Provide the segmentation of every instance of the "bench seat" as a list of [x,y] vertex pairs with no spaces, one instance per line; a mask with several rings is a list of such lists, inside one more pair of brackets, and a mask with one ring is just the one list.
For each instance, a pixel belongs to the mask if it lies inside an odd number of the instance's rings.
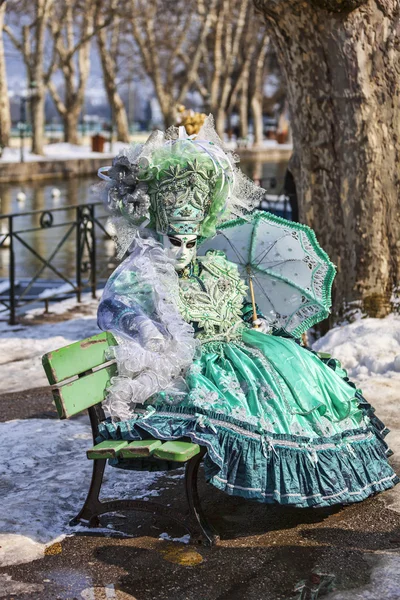
[[87,451],[87,458],[93,460],[122,458],[126,459],[135,458],[152,457],[164,460],[183,463],[188,461],[200,452],[200,446],[194,443],[181,441],[171,441],[163,443],[160,440],[152,439],[150,440],[140,440],[129,443],[125,441],[106,440],[94,446]]

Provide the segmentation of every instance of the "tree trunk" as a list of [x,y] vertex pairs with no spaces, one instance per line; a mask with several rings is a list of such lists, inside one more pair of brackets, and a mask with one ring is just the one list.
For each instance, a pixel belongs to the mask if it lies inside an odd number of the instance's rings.
[[[29,25],[25,19],[20,19],[22,39],[15,35],[12,28],[6,24],[2,27],[7,33],[16,49],[22,54],[26,69],[27,80],[29,84],[32,131],[32,141],[31,150],[36,154],[43,154],[45,117],[44,112],[47,83],[56,66],[55,61],[51,61],[47,74],[44,73],[44,60],[46,37],[46,30],[54,0],[36,0],[32,4],[32,21]],[[46,52],[50,50],[47,43]]]
[[218,107],[216,111],[215,126],[217,132],[219,136],[223,139],[225,131],[226,114],[224,108],[220,106],[221,107]]
[[32,97],[30,102],[31,106],[32,136],[32,153],[42,155],[43,153],[44,140],[45,112],[44,110],[45,106],[45,90],[42,86],[38,86],[35,93]]
[[240,98],[239,111],[239,118],[240,120],[239,125],[240,137],[244,139],[248,137],[248,77],[246,77],[243,82],[242,87]]
[[0,150],[8,145],[11,125],[10,110],[6,73],[6,68],[4,50],[3,30],[4,16],[6,8],[6,2],[0,2]]
[[113,107],[113,111],[114,121],[116,128],[117,136],[117,140],[128,144],[130,140],[129,135],[129,128],[127,115],[126,111],[125,106],[117,91],[112,101]]
[[321,244],[338,268],[334,296],[334,312],[339,313],[350,306],[359,306],[370,316],[383,316],[390,311],[390,294],[400,275],[400,204],[399,175],[400,153],[400,80],[399,76],[400,48],[397,40],[399,23],[398,2],[394,0],[299,0],[254,0],[257,7],[263,11],[285,76],[291,115],[294,149],[299,165],[294,174],[300,202],[300,220],[314,228]]
[[[50,78],[51,73],[46,77],[49,90],[53,99],[55,106],[63,120],[64,128],[64,141],[74,144],[79,144],[80,140],[78,130],[79,117],[84,107],[86,86],[90,71],[91,57],[91,47],[92,39],[97,32],[95,27],[101,3],[90,0],[85,0],[81,2],[73,2],[55,3],[55,10],[49,25],[52,34],[55,47],[54,55],[57,59],[57,63],[64,77],[64,99],[59,95],[55,84]],[[106,22],[103,18],[102,24],[96,24],[101,28],[106,26]]]
[[259,146],[263,143],[263,122],[262,99],[256,92],[251,99],[251,108],[253,120],[254,138],[254,145]]
[[78,145],[79,143],[78,126],[79,122],[80,110],[79,108],[76,110],[67,110],[62,116],[63,120],[64,132],[64,141],[68,143]]
[[[116,80],[117,72],[117,65],[115,52],[112,51],[114,44],[112,39],[109,47],[107,47],[107,31],[103,28],[97,33],[97,39],[103,74],[103,78],[106,94],[112,110],[113,120],[117,130],[117,140],[125,143],[129,143],[129,129],[128,120],[124,104],[118,92]],[[114,18],[115,35],[118,36],[119,32],[119,21]]]
[[[33,48],[25,51],[24,58],[27,68],[30,86],[35,82],[35,86],[31,100],[32,140],[32,153],[43,155],[45,118],[45,104],[46,90],[44,69],[45,37],[49,15],[53,0],[37,0],[36,7],[35,43]],[[23,29],[24,48],[30,48],[29,40],[30,36],[29,26],[24,24]]]
[[162,112],[164,121],[164,126],[166,129],[176,124],[176,116],[175,107],[169,107],[165,109],[161,108]]
[[250,77],[250,95],[251,99],[250,103],[253,120],[254,140],[254,145],[258,146],[262,145],[263,139],[263,107],[264,87],[265,75],[266,57],[268,49],[270,45],[269,36],[265,30],[261,39],[260,39],[256,49],[252,73]]

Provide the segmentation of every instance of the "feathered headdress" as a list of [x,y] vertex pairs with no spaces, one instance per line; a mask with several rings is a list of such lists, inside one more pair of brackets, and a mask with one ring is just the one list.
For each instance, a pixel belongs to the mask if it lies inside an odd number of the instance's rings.
[[113,214],[112,222],[120,248],[119,255],[124,254],[128,247],[134,228],[148,228],[160,234],[195,234],[204,238],[214,236],[218,223],[236,216],[242,216],[260,204],[264,191],[242,173],[234,164],[239,161],[234,155],[224,150],[222,143],[215,130],[213,118],[209,115],[197,136],[188,136],[184,127],[170,128],[166,133],[155,131],[144,144],[131,145],[122,151],[113,161],[112,167],[102,167],[99,171],[99,176],[107,181],[107,203]]

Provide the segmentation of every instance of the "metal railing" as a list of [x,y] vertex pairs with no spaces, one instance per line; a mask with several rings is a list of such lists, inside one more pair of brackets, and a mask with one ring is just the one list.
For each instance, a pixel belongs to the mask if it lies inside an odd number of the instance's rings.
[[[37,283],[44,272],[49,271],[68,286],[68,292],[62,292],[63,296],[74,294],[80,303],[82,291],[89,289],[94,298],[99,278],[107,274],[108,265],[98,265],[96,246],[96,239],[99,228],[107,240],[111,238],[105,227],[106,215],[101,202],[85,204],[74,205],[0,215],[0,252],[9,252],[8,269],[9,275],[8,285],[0,284],[0,315],[9,311],[9,322],[14,325],[17,321],[17,311],[19,307],[43,301],[47,311],[49,300],[60,298],[60,292],[55,288],[53,293],[48,293],[44,296],[33,292]],[[291,218],[290,198],[283,193],[283,181],[271,177],[259,180],[259,184],[266,189],[265,197],[261,204],[261,208],[288,219]],[[17,284],[17,267],[21,268],[21,252],[17,252],[17,245],[25,250],[25,260],[28,255],[41,265],[24,282],[22,286]],[[61,249],[72,240],[74,245],[74,277],[69,276],[61,267],[56,264]],[[36,232],[49,231],[60,231],[58,238],[51,247],[44,249],[50,253],[44,257],[44,251],[40,251],[41,244],[32,243],[29,237]],[[25,228],[21,222],[28,219],[33,222]]]
[[279,179],[275,177],[260,178],[257,183],[266,190],[266,193],[260,207],[263,210],[273,213],[286,219],[291,220],[292,216],[292,208],[291,199],[289,195],[285,193],[284,186],[284,178]]
[[[100,202],[86,204],[75,205],[16,213],[0,215],[0,249],[9,253],[9,272],[8,297],[2,296],[0,300],[0,314],[9,311],[9,324],[16,324],[17,311],[18,307],[40,300],[46,301],[57,296],[57,287],[54,294],[49,294],[44,298],[36,297],[32,298],[29,293],[46,269],[53,273],[60,280],[69,285],[69,293],[75,294],[79,303],[84,289],[89,289],[95,298],[98,277],[102,274],[98,272],[96,249],[96,231],[98,227],[108,239],[112,239],[102,221],[106,221],[107,215],[96,215],[96,209],[104,205]],[[26,254],[35,259],[40,265],[24,284],[23,289],[17,292],[17,243],[24,249]],[[54,247],[50,249],[50,255],[46,257],[27,238],[27,234],[49,230],[60,230],[60,236]],[[75,261],[74,278],[68,275],[56,265],[56,259],[61,249],[73,238],[75,247]],[[22,219],[30,217],[38,223],[27,228],[20,225]]]

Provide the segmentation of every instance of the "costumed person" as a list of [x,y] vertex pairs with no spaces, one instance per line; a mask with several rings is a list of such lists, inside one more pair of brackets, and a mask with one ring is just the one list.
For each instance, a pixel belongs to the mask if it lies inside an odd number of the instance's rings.
[[[336,360],[322,357],[300,344],[301,333],[328,315],[334,267],[318,244],[311,229],[256,210],[263,192],[236,168],[234,156],[225,152],[209,117],[197,136],[188,137],[183,128],[154,133],[145,145],[128,148],[114,160],[112,168],[101,168],[120,252],[127,256],[109,279],[98,310],[99,328],[112,331],[119,344],[112,350],[118,365],[118,376],[112,379],[106,403],[110,418],[99,426],[102,439],[138,440],[152,436],[164,440],[189,439],[207,448],[203,468],[207,481],[227,493],[267,503],[275,502],[299,507],[320,506],[360,501],[374,493],[393,487],[399,480],[387,460],[390,452],[383,438],[387,431]],[[115,464],[123,467],[123,460],[116,459]]]

